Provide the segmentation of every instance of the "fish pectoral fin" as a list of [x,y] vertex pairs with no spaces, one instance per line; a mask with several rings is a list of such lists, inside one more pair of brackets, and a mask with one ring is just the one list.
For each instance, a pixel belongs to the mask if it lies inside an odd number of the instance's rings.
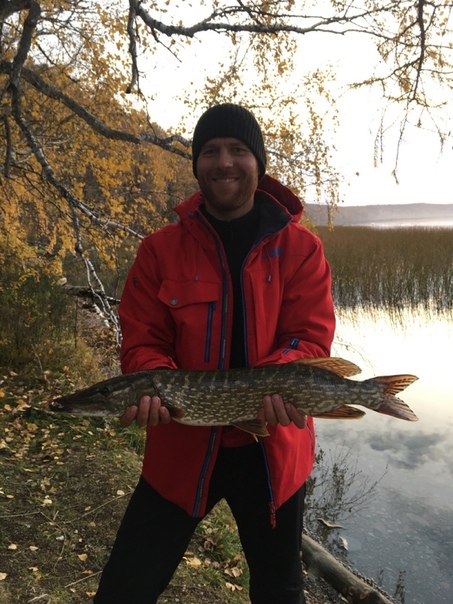
[[317,366],[327,370],[341,377],[349,377],[361,373],[361,369],[356,365],[350,361],[337,357],[317,357],[315,358],[304,358],[293,361],[295,363],[305,364],[306,365]]
[[365,412],[357,408],[346,405],[342,405],[334,410],[317,414],[312,414],[312,416],[316,418],[333,419],[358,419],[362,418],[365,414]]
[[232,424],[232,425],[239,429],[244,431],[250,433],[255,436],[263,436],[261,437],[269,436],[269,433],[264,422],[257,419],[241,421],[239,421]]
[[185,414],[184,410],[180,407],[169,405],[165,405],[165,406],[168,410],[172,418],[177,420],[183,418]]

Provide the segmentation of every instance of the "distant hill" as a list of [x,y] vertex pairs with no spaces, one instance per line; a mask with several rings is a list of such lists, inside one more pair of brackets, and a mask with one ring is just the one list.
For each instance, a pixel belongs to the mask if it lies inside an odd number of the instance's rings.
[[[353,206],[340,206],[333,214],[334,225],[341,226],[361,226],[372,225],[379,226],[397,224],[411,225],[409,224],[440,224],[447,223],[453,225],[453,204],[438,204],[419,203],[415,204],[381,205]],[[305,204],[305,214],[315,225],[322,226],[328,224],[327,211],[327,206],[319,204],[309,204]]]

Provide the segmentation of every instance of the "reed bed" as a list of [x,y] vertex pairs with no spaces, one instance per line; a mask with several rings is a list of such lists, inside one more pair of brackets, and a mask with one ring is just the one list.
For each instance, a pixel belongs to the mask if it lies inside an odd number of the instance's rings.
[[422,307],[427,310],[438,312],[453,312],[453,230],[448,228],[420,227],[381,229],[366,227],[354,227],[340,226],[330,230],[326,227],[318,227],[318,233],[324,243],[326,256],[332,268],[333,293],[336,306],[342,308],[354,308],[363,306],[384,307],[396,310],[401,309]]

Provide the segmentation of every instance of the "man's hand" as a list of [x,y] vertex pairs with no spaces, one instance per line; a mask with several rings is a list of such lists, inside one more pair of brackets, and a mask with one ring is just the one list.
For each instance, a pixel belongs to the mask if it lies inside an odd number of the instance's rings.
[[306,415],[299,413],[293,405],[285,403],[280,395],[276,394],[265,396],[263,400],[263,407],[258,413],[257,418],[263,421],[274,427],[278,425],[287,426],[293,422],[300,429],[305,427],[307,423]]
[[171,417],[167,408],[161,406],[161,401],[159,397],[155,396],[151,397],[146,395],[142,397],[138,406],[134,405],[128,408],[120,418],[120,423],[122,427],[127,427],[135,421],[138,427],[143,427],[147,425],[151,426],[155,426],[161,423],[166,424],[171,421]]

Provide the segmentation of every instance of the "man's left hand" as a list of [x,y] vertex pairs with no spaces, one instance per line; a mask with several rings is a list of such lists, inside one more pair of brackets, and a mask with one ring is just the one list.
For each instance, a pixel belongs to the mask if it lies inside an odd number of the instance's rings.
[[284,402],[281,396],[277,394],[266,395],[263,400],[263,407],[258,413],[257,418],[263,421],[274,427],[278,425],[287,426],[292,423],[301,429],[306,427],[307,421],[306,415],[302,414],[292,405]]

